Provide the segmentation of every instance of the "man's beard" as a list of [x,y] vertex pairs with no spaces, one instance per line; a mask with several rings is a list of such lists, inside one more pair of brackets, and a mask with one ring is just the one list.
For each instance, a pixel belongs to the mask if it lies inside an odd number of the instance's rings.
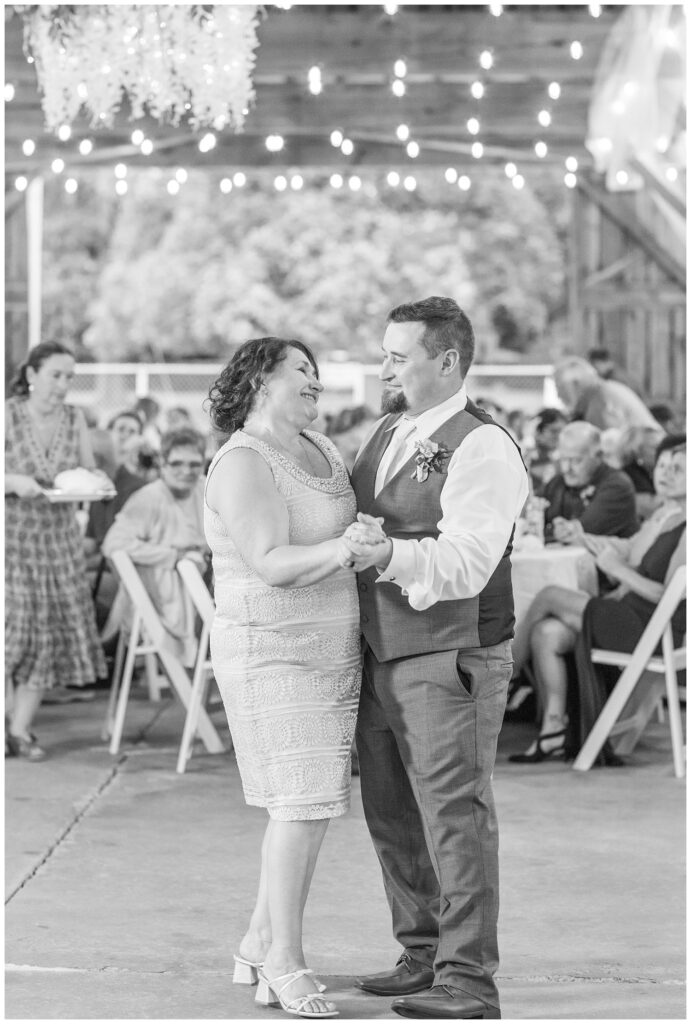
[[382,414],[405,412],[409,407],[407,399],[402,390],[389,389],[385,388],[382,394],[381,404]]

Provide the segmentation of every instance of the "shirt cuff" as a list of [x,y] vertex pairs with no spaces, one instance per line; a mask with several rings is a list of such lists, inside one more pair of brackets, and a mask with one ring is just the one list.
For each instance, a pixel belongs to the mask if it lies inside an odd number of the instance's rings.
[[415,559],[414,546],[410,542],[391,538],[392,544],[392,556],[388,565],[380,574],[375,582],[390,582],[400,586],[404,594],[407,594],[409,588],[414,581]]

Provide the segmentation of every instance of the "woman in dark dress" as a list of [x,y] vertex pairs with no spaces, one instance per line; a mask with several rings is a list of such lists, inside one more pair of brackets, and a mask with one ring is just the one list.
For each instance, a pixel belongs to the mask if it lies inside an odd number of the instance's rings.
[[[530,653],[543,715],[540,733],[525,753],[510,756],[513,763],[534,763],[576,754],[608,696],[605,683],[591,663],[590,652],[594,646],[630,652],[638,642],[676,568],[685,563],[686,476],[686,435],[669,435],[658,447],[654,473],[656,490],[663,502],[656,519],[628,540],[584,534],[580,540],[595,556],[598,567],[618,585],[604,597],[591,598],[587,594],[558,587],[545,588],[536,598],[528,613]],[[569,671],[567,659],[576,651],[577,681],[572,688],[569,715],[567,709]],[[684,612],[680,609],[674,619],[675,640],[683,633]],[[616,763],[606,750],[603,758]]]

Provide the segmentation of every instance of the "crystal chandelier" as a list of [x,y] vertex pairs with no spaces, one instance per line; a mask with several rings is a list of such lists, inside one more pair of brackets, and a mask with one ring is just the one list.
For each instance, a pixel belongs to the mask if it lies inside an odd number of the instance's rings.
[[92,126],[111,126],[125,96],[128,100],[131,120],[147,115],[177,125],[183,119],[195,128],[208,127],[241,129],[254,93],[252,78],[257,40],[258,5],[114,5],[87,4],[83,5],[35,5],[16,7],[25,19],[25,53],[35,63],[47,129],[55,131],[62,125],[73,122],[83,108],[90,116]]

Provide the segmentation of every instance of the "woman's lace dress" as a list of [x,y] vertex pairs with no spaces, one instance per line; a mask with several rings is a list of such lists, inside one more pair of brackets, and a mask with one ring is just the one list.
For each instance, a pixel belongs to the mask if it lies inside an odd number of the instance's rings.
[[[219,516],[204,503],[205,531],[213,556],[216,614],[211,635],[211,655],[214,672],[225,705],[247,804],[267,807],[271,817],[283,820],[317,819],[339,816],[348,809],[350,796],[350,750],[354,732],[360,687],[359,615],[355,576],[344,568],[318,583],[301,587],[276,587],[266,584],[237,551]],[[318,445],[332,467],[332,475],[325,480],[311,475],[263,442],[238,430],[215,456],[208,475],[227,452],[239,446],[254,449],[266,460],[289,511],[289,543],[311,545],[340,535],[356,516],[356,503],[343,462],[333,444],[320,434],[305,430],[304,435]]]

